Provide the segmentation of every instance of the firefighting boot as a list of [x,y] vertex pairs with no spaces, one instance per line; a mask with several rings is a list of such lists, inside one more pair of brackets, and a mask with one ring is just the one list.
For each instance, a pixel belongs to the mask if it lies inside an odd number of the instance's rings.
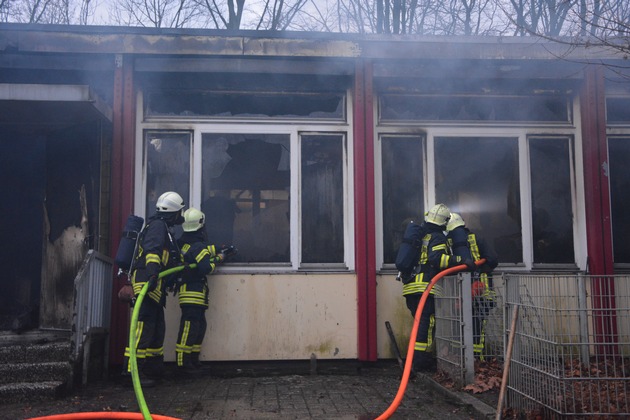
[[185,377],[198,376],[202,373],[200,369],[196,367],[193,363],[193,358],[191,353],[182,353],[180,358],[178,358],[178,365],[177,369],[179,374]]
[[191,354],[191,358],[193,366],[201,372],[205,374],[209,373],[210,368],[209,367],[204,365],[200,360],[200,352],[196,352],[194,350]]

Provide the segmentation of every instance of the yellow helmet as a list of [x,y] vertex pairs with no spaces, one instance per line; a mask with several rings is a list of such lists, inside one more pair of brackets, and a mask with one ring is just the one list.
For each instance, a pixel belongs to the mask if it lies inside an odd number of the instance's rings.
[[447,224],[451,214],[449,208],[444,204],[437,204],[432,207],[429,211],[425,213],[425,220],[426,222],[435,224],[439,226],[443,226]]
[[450,219],[447,224],[446,230],[449,232],[456,228],[460,226],[465,226],[465,223],[461,216],[457,213],[451,213],[450,215]]
[[199,210],[195,208],[188,208],[184,213],[184,221],[182,227],[185,232],[193,232],[199,229],[204,226],[205,221],[205,217],[204,213]]

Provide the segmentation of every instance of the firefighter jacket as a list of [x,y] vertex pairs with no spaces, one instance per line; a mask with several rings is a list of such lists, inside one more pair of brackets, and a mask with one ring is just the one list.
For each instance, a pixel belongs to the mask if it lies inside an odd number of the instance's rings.
[[[462,257],[450,255],[446,237],[443,232],[443,227],[430,223],[426,223],[426,233],[422,240],[419,262],[419,271],[412,281],[403,285],[403,295],[415,294],[424,292],[433,277],[439,273],[439,272],[462,263]],[[437,284],[432,288],[430,293],[439,296],[441,293],[441,287]]]
[[493,301],[495,293],[493,290],[492,277],[488,275],[494,270],[498,264],[498,260],[494,251],[483,239],[479,237],[464,226],[459,226],[448,233],[447,240],[450,248],[453,255],[459,256],[463,259],[471,259],[475,262],[485,257],[486,262],[475,271],[472,276],[473,281],[481,281],[483,285],[482,297]]
[[[161,271],[181,264],[181,257],[179,249],[173,238],[168,225],[164,220],[156,216],[152,216],[147,222],[138,239],[138,250],[133,262],[132,284],[134,292],[136,296],[140,293],[145,283],[154,276],[157,277]],[[165,280],[160,278],[157,281],[156,287],[148,292],[147,296],[156,302],[163,304],[165,303]]]
[[217,263],[222,262],[222,255],[217,253],[214,245],[208,245],[205,240],[204,231],[201,229],[194,232],[184,232],[177,242],[181,250],[184,263],[189,264],[196,264],[196,269],[186,270],[182,275],[181,281],[177,287],[177,291],[180,305],[200,305],[208,308],[208,293],[206,276],[214,272]]

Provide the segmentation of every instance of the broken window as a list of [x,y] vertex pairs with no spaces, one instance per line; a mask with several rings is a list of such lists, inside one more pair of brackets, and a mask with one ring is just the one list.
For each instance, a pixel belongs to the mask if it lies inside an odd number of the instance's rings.
[[146,131],[145,136],[146,164],[146,179],[145,218],[152,216],[155,212],[157,200],[162,193],[169,191],[174,191],[180,194],[187,206],[190,204],[189,194],[190,186],[190,178],[191,132],[180,132]]
[[301,145],[301,224],[302,228],[301,237],[301,263],[344,263],[344,175],[343,171],[344,153],[344,136],[340,134],[311,134],[301,133],[300,137]]
[[570,139],[565,137],[552,138],[529,138],[530,172],[531,181],[532,209],[533,259],[534,264],[575,264],[574,252],[571,165],[571,150]]
[[501,263],[523,263],[523,257],[519,174],[518,147],[518,137],[435,137],[435,189],[436,203],[444,203],[454,212],[460,213],[470,229],[481,236],[494,247]]
[[477,96],[451,95],[447,96],[439,95],[400,95],[388,94],[380,97],[379,104],[379,116],[381,122],[396,121],[478,121],[505,122],[545,122],[566,123],[571,121],[569,97],[563,95],[519,96]]
[[630,172],[628,169],[628,163],[630,160],[630,137],[608,137],[609,158],[610,196],[612,220],[613,250],[614,262],[617,264],[630,264],[630,242],[627,237],[627,232],[630,232],[630,202],[627,198],[630,190]]
[[423,220],[424,206],[424,188],[423,137],[416,136],[388,135],[381,137],[382,183],[383,233],[383,260],[385,264],[393,264],[407,224],[412,220],[416,221]]
[[161,90],[149,92],[146,96],[145,116],[150,117],[189,117],[291,119],[345,120],[345,93],[324,93],[320,92],[294,93],[238,92],[228,91],[224,92],[204,91]]
[[202,192],[201,207],[206,216],[206,228],[210,242],[219,245],[235,245],[240,251],[232,261],[255,263],[290,263],[290,136],[286,134],[217,134],[203,133],[202,138]]

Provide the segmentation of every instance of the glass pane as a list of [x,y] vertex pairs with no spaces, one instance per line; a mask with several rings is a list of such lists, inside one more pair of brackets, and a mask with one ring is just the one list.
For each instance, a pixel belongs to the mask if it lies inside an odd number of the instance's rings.
[[206,225],[209,241],[218,245],[235,245],[240,252],[230,261],[253,262],[290,262],[289,201],[290,171],[290,135],[260,134],[202,134],[202,210],[206,216]]
[[383,199],[382,203],[383,211],[383,237],[384,263],[393,265],[406,226],[410,220],[422,220],[424,211],[424,188],[423,141],[422,137],[386,136],[381,138],[382,144],[382,179]]
[[518,149],[517,138],[475,137],[456,138],[452,137],[435,137],[436,201],[448,205],[451,210],[461,214],[469,228],[481,236],[494,247],[498,255],[500,263],[523,263],[520,202],[520,189],[518,171]]
[[380,117],[382,121],[499,121],[566,122],[570,121],[568,101],[567,96],[521,96],[499,97],[465,96],[425,96],[403,95],[383,95],[380,100]]
[[606,98],[606,104],[607,124],[630,124],[630,112],[627,111],[630,109],[630,98]]
[[147,116],[178,116],[182,117],[203,116],[222,118],[246,117],[251,118],[263,117],[268,118],[298,118],[340,120],[345,119],[345,95],[341,93],[280,93],[234,92],[183,91],[156,91],[148,93],[147,106],[145,112]]
[[[151,217],[155,212],[155,207],[157,200],[161,194],[167,191],[175,191],[183,198],[187,208],[190,204],[189,192],[190,188],[190,167],[191,133],[185,132],[150,131],[145,133],[145,146],[147,157],[147,179],[146,212],[145,217]],[[175,227],[176,233],[181,233],[181,227]]]
[[532,204],[532,218],[534,263],[574,263],[572,196],[570,173],[570,157],[569,138],[529,138],[529,145],[531,176]]
[[302,263],[344,263],[343,188],[343,135],[301,135],[301,194],[302,238]]
[[630,172],[628,164],[630,161],[630,138],[608,138],[610,173],[610,187],[612,222],[612,228],[614,253],[613,253],[615,263],[630,263],[630,241],[626,238],[626,234],[630,231],[630,202],[627,197],[630,190]]

